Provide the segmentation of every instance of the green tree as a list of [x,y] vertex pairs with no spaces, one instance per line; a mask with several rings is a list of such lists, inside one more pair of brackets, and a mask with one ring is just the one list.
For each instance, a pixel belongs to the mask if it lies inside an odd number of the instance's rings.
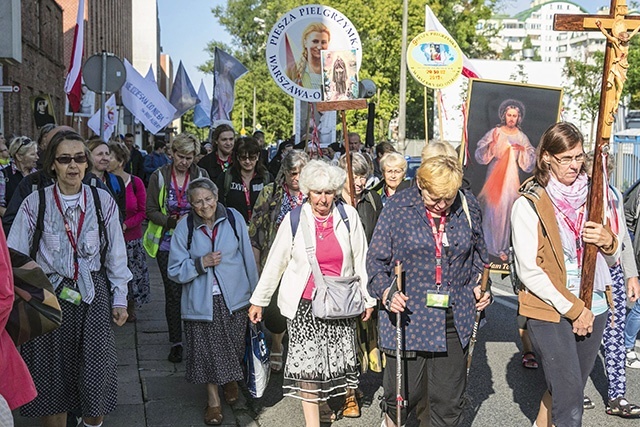
[[[212,9],[212,13],[227,30],[232,38],[232,46],[223,47],[228,52],[240,60],[250,71],[236,85],[236,111],[243,101],[247,106],[252,105],[254,85],[257,93],[257,121],[265,132],[268,140],[285,137],[291,133],[293,99],[278,88],[271,78],[266,64],[264,48],[268,32],[282,14],[300,4],[297,0],[282,0],[277,2],[262,0],[228,0],[226,4]],[[397,115],[400,67],[402,7],[398,0],[353,0],[349,2],[327,0],[322,3],[335,8],[349,17],[358,30],[362,42],[363,58],[359,79],[372,79],[377,84],[378,94],[371,100],[377,104],[375,134],[376,140],[386,139],[389,121]],[[467,0],[459,4],[446,0],[433,0],[428,4],[466,54],[471,57],[487,57],[492,54],[485,36],[476,34],[476,25],[480,19],[488,19],[499,0]],[[423,87],[408,76],[407,111],[407,138],[424,138]],[[409,40],[424,30],[424,1],[409,0],[409,13],[408,28]],[[347,112],[347,123],[350,130],[363,134],[366,129],[366,110]],[[212,60],[200,66],[204,72],[212,72]],[[206,48],[211,55],[215,46],[222,47],[219,43],[211,42]],[[234,125],[239,128],[239,114],[234,110],[233,119]],[[264,20],[264,26],[260,25],[259,20]],[[428,105],[432,108],[431,97]]]
[[629,66],[627,73],[627,79],[623,93],[623,96],[630,95],[630,103],[628,107],[631,109],[640,109],[640,68],[637,66],[640,66],[640,40],[638,36],[631,39],[628,58]]
[[580,114],[581,120],[589,120],[591,124],[590,139],[592,144],[594,136],[594,129],[598,115],[601,89],[602,72],[604,63],[604,54],[601,52],[595,52],[588,57],[586,61],[568,58],[563,69],[563,75],[570,79],[571,83],[565,90],[574,101]]
[[531,49],[533,52],[533,56],[530,60],[537,61],[541,61],[541,57],[537,48],[534,47],[530,37],[528,34],[524,39],[522,47],[523,54],[524,56],[524,50],[527,49]]
[[507,45],[503,50],[500,56],[502,60],[512,60],[514,55],[515,51],[511,46],[512,45],[508,44]]

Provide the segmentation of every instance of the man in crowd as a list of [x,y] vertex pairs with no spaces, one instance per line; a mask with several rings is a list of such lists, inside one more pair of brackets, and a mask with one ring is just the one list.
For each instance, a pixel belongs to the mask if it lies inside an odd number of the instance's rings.
[[125,171],[141,178],[146,183],[145,177],[144,164],[144,156],[137,147],[134,143],[134,135],[130,133],[127,133],[124,138],[124,142],[130,152],[130,159],[125,166]]

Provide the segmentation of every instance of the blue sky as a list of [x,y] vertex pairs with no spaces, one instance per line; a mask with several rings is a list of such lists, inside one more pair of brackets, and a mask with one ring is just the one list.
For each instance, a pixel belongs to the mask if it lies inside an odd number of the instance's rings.
[[[214,40],[230,43],[230,36],[218,23],[211,10],[214,6],[226,4],[226,0],[158,0],[158,8],[161,31],[161,44],[164,52],[170,55],[174,64],[174,70],[176,70],[181,59],[197,91],[201,80],[203,78],[208,93],[211,97],[213,84],[212,77],[198,71],[196,67],[206,61],[209,57],[204,50],[208,42]],[[505,14],[513,14],[528,8],[531,2],[530,0],[503,0]],[[609,5],[609,0],[572,0],[573,2],[581,5],[591,12],[595,12],[598,7],[604,5]]]

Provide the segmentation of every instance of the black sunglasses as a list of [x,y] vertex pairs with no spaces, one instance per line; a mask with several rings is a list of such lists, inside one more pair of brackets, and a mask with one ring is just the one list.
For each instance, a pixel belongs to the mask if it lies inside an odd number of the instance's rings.
[[86,163],[88,159],[86,155],[84,154],[77,154],[73,156],[66,155],[55,158],[56,161],[61,164],[70,164],[72,160],[76,162],[74,163],[81,164]]

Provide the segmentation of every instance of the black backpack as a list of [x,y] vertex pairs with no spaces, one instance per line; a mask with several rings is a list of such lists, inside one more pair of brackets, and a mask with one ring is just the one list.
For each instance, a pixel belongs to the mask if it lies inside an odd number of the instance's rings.
[[[193,213],[191,211],[187,217],[187,226],[188,230],[187,243],[187,251],[189,251],[191,247],[193,237],[194,227]],[[226,207],[227,218],[229,221],[233,229],[235,237],[239,242],[239,238],[236,227],[236,220],[230,208]]]

